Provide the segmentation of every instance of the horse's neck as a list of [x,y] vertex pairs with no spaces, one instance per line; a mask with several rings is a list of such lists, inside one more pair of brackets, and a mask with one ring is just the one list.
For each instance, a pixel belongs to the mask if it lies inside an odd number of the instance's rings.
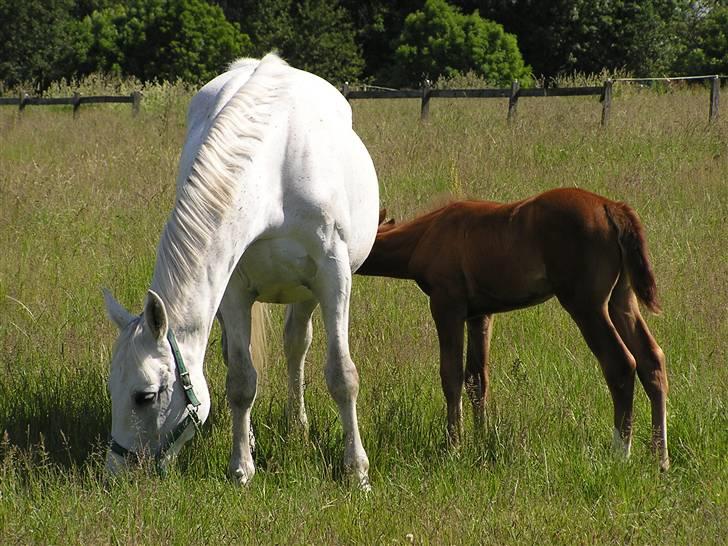
[[415,272],[410,270],[411,258],[422,236],[429,227],[429,222],[421,221],[416,223],[404,224],[385,231],[378,232],[372,250],[362,266],[357,270],[357,274],[372,276],[383,276],[395,278],[411,279],[415,278]]
[[[165,304],[169,320],[169,324],[182,344],[190,344],[203,353],[216,313],[233,270],[249,242],[242,237],[233,235],[236,230],[228,226],[219,230],[206,246],[196,250],[196,260],[192,269],[184,275],[174,277],[169,273],[170,263],[169,255],[165,256],[166,249],[160,244],[151,289],[158,293]],[[253,229],[248,229],[246,235],[253,237]]]

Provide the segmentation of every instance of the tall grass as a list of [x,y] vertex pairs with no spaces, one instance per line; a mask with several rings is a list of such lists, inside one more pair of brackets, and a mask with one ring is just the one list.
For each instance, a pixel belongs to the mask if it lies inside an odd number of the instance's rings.
[[664,311],[647,322],[667,355],[671,386],[668,428],[673,468],[661,475],[649,451],[649,408],[643,392],[637,387],[634,457],[626,463],[610,456],[611,402],[597,365],[575,327],[556,302],[496,318],[492,346],[492,399],[484,432],[476,436],[467,414],[465,445],[456,453],[444,449],[444,404],[439,385],[437,340],[424,295],[410,282],[355,277],[351,314],[351,347],[362,381],[359,403],[362,435],[370,457],[374,491],[368,496],[349,490],[341,480],[342,437],[338,417],[323,380],[324,339],[318,314],[307,370],[307,400],[312,433],[309,444],[288,441],[285,424],[285,369],[280,342],[282,310],[275,308],[269,362],[254,410],[258,473],[248,489],[236,489],[223,477],[230,447],[230,419],[224,396],[225,369],[219,354],[219,330],[213,329],[205,368],[213,399],[213,414],[204,431],[184,450],[172,475],[164,481],[143,471],[111,485],[101,479],[103,451],[111,420],[105,381],[114,328],[105,317],[100,288],[107,285],[128,308],[139,310],[151,276],[157,239],[173,203],[175,169],[183,139],[186,90],[175,87],[135,119],[127,111],[89,106],[75,122],[66,111],[27,109],[21,119],[13,109],[0,110],[0,444],[0,543],[9,543],[543,543],[719,543],[728,533],[728,376],[725,340],[728,336],[728,227],[728,122],[707,126],[707,94],[697,87],[664,92],[634,91],[617,97],[609,130],[599,128],[600,106],[595,99],[522,99],[515,124],[506,125],[504,101],[433,100],[428,123],[419,122],[418,101],[354,102],[355,126],[370,150],[379,174],[382,206],[402,220],[452,197],[514,200],[554,186],[578,186],[629,202],[638,210],[646,229]]

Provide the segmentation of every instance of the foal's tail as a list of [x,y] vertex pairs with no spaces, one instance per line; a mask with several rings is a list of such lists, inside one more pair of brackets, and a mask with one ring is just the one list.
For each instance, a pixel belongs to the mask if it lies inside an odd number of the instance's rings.
[[640,301],[651,311],[657,315],[662,311],[657,298],[657,289],[653,271],[647,253],[647,245],[642,225],[635,211],[625,203],[613,203],[605,204],[605,212],[618,233],[618,238],[626,268],[634,291]]

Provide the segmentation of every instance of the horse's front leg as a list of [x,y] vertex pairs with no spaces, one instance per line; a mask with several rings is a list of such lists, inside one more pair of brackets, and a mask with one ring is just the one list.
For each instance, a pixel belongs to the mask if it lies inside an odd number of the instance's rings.
[[447,439],[450,446],[457,447],[461,440],[463,428],[462,423],[462,394],[464,379],[463,368],[464,314],[450,298],[433,295],[430,300],[431,313],[435,322],[438,335],[440,350],[440,372],[441,382],[447,405]]
[[284,331],[284,350],[287,362],[288,372],[288,404],[287,409],[289,430],[299,435],[306,440],[308,436],[308,422],[304,400],[304,376],[305,358],[312,340],[312,327],[311,316],[318,303],[314,300],[288,305],[286,312]]
[[344,244],[340,242],[334,250],[334,256],[325,257],[321,262],[313,287],[320,303],[327,336],[327,357],[325,371],[327,387],[339,410],[345,437],[344,470],[360,487],[366,490],[370,489],[368,475],[369,461],[362,444],[359,430],[356,404],[359,388],[359,378],[355,365],[350,356],[348,337],[349,308],[351,284],[351,272],[349,268],[348,253]]
[[484,315],[467,320],[467,355],[465,371],[465,388],[472,404],[475,425],[476,429],[482,429],[485,417],[485,406],[489,396],[489,349],[492,333],[493,315]]
[[220,305],[218,316],[224,329],[223,344],[223,354],[228,368],[226,386],[228,401],[231,407],[233,440],[228,472],[230,477],[242,485],[247,484],[256,472],[251,451],[253,436],[250,416],[257,389],[257,373],[254,367],[250,351],[251,327],[251,311],[253,300],[243,289],[235,273],[230,281]]

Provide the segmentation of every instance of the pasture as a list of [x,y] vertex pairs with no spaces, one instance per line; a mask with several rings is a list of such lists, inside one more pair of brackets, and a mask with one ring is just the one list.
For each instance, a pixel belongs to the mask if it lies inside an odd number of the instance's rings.
[[612,404],[599,368],[572,321],[556,302],[496,317],[491,348],[491,398],[484,432],[476,436],[466,403],[464,443],[456,453],[445,449],[445,403],[440,389],[437,338],[424,294],[411,282],[354,276],[351,313],[351,350],[362,380],[358,404],[362,437],[370,459],[373,491],[367,495],[347,488],[341,477],[342,436],[337,411],[325,386],[323,329],[317,311],[306,373],[310,441],[304,444],[286,433],[286,376],[281,344],[283,307],[273,307],[268,359],[253,412],[258,472],[249,488],[236,488],[224,477],[231,438],[218,326],[213,329],[206,358],[206,374],[213,398],[212,416],[165,480],[143,470],[109,485],[101,477],[111,417],[105,378],[116,329],[106,317],[100,288],[107,285],[127,308],[139,313],[150,280],[159,236],[173,203],[176,166],[184,136],[185,91],[168,87],[132,119],[127,107],[89,107],[74,121],[68,111],[27,109],[20,120],[13,108],[0,112],[0,543],[299,543],[426,544],[581,543],[714,544],[728,537],[728,116],[708,128],[706,89],[680,89],[660,94],[616,89],[609,130],[599,128],[600,105],[594,98],[522,99],[515,124],[506,125],[502,101],[433,100],[428,123],[418,121],[419,101],[354,101],[354,126],[369,149],[380,178],[381,202],[396,219],[406,219],[455,197],[512,201],[555,186],[580,187],[633,205],[644,224],[663,310],[662,316],[644,315],[666,355],[669,378],[668,437],[672,468],[661,474],[651,453],[649,404],[641,386],[636,387],[633,454],[627,463],[611,455]]

